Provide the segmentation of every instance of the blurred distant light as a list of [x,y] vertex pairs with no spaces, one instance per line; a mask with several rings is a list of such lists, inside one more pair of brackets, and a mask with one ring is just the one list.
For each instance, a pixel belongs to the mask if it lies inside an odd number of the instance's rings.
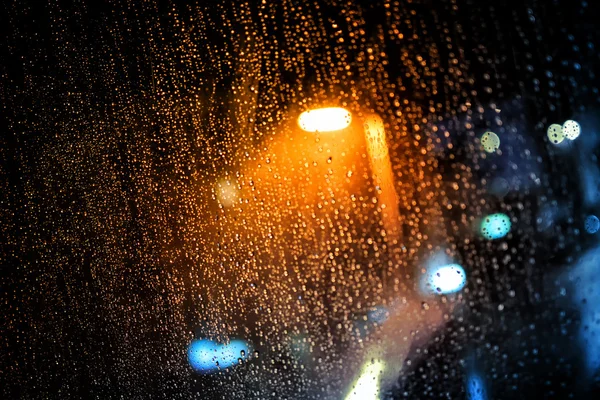
[[399,214],[398,197],[395,187],[394,176],[387,143],[384,122],[381,117],[375,114],[369,114],[364,117],[364,124],[365,137],[371,170],[374,180],[375,187],[378,187],[377,194],[379,202],[382,208],[382,217],[385,230],[388,237],[392,242],[399,237],[399,229],[398,222],[400,218]]
[[495,152],[500,146],[500,139],[496,133],[489,131],[483,134],[480,140],[482,145],[482,146],[486,152],[491,153]]
[[466,274],[462,266],[455,264],[448,264],[429,268],[425,276],[423,288],[424,291],[429,294],[451,294],[459,291],[466,285]]
[[497,177],[492,180],[488,187],[488,191],[492,194],[499,198],[502,198],[508,194],[510,190],[510,183],[505,179],[501,177]]
[[562,126],[562,131],[565,137],[570,140],[574,140],[579,136],[581,132],[581,129],[580,124],[573,120],[567,120]]
[[588,215],[585,220],[584,225],[586,232],[590,234],[594,234],[598,232],[599,229],[600,231],[600,219],[594,215]]
[[487,394],[485,386],[485,382],[481,376],[477,374],[470,374],[467,379],[467,400],[487,400]]
[[238,189],[235,184],[235,183],[227,179],[222,179],[216,184],[217,199],[219,203],[226,207],[229,207],[235,204],[238,200],[239,196]]
[[383,323],[388,319],[389,315],[389,313],[386,307],[382,306],[374,306],[376,307],[372,307],[367,313],[367,316],[369,320],[378,324],[382,324]]
[[350,393],[346,396],[345,400],[380,400],[380,378],[385,366],[384,362],[380,360],[375,359],[368,362],[364,365],[358,378],[353,385]]
[[506,215],[502,213],[497,213],[486,216],[481,223],[481,233],[486,239],[491,240],[502,238],[507,235],[510,231],[511,227],[511,223],[510,218]]
[[389,154],[383,120],[377,114],[370,114],[364,117],[364,122],[365,136],[370,157],[375,160],[389,158]]
[[233,340],[227,344],[219,344],[206,339],[199,340],[193,340],[189,345],[187,353],[189,363],[194,370],[201,372],[209,372],[230,367],[239,363],[239,359],[243,360],[247,358],[249,353],[249,346],[244,340]]
[[561,125],[557,124],[553,124],[548,127],[547,131],[547,135],[550,141],[555,144],[559,144],[564,141],[565,137],[563,133],[563,128]]
[[298,124],[302,130],[310,132],[328,132],[341,130],[346,128],[352,123],[352,117],[350,112],[344,108],[336,107],[329,107],[309,110],[302,113],[298,119]]

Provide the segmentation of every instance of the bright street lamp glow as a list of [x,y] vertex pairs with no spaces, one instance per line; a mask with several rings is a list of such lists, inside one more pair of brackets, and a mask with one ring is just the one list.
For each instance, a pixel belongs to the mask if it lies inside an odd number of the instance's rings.
[[298,124],[303,131],[314,132],[328,132],[341,130],[349,126],[352,120],[351,113],[346,109],[338,107],[331,107],[327,108],[322,108],[305,111],[298,117]]

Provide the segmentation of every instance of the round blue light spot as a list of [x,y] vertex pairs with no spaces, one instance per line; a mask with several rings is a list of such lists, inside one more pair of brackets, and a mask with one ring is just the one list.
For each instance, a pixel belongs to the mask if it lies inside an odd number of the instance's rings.
[[188,360],[193,369],[200,372],[209,372],[230,367],[238,363],[240,359],[244,360],[248,357],[249,347],[247,343],[241,340],[233,340],[228,344],[219,344],[206,339],[194,340],[190,343],[187,353],[188,355]]
[[585,220],[584,224],[586,232],[590,234],[594,234],[598,232],[599,229],[600,231],[600,219],[594,215],[589,215]]
[[497,213],[486,216],[483,220],[481,224],[481,233],[486,239],[491,240],[502,238],[506,236],[510,231],[511,227],[511,223],[510,218],[506,215],[502,213]]

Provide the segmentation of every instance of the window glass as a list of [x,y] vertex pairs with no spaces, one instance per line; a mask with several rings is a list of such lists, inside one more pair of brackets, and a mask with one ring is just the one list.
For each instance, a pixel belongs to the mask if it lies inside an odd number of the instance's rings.
[[600,146],[599,123],[597,3],[584,1],[370,0],[305,0],[41,2],[26,0],[7,4],[2,16],[0,79],[0,193],[0,327],[2,398],[335,399],[443,399],[593,398],[600,393],[600,244]]

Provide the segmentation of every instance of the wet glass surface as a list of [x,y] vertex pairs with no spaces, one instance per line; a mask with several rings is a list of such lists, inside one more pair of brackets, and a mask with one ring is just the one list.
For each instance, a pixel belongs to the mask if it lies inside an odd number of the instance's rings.
[[595,398],[600,392],[600,242],[599,105],[597,3],[584,1],[360,0],[131,1],[127,2],[8,2],[1,16],[0,124],[0,311],[0,391],[2,398],[247,399],[468,399]]

